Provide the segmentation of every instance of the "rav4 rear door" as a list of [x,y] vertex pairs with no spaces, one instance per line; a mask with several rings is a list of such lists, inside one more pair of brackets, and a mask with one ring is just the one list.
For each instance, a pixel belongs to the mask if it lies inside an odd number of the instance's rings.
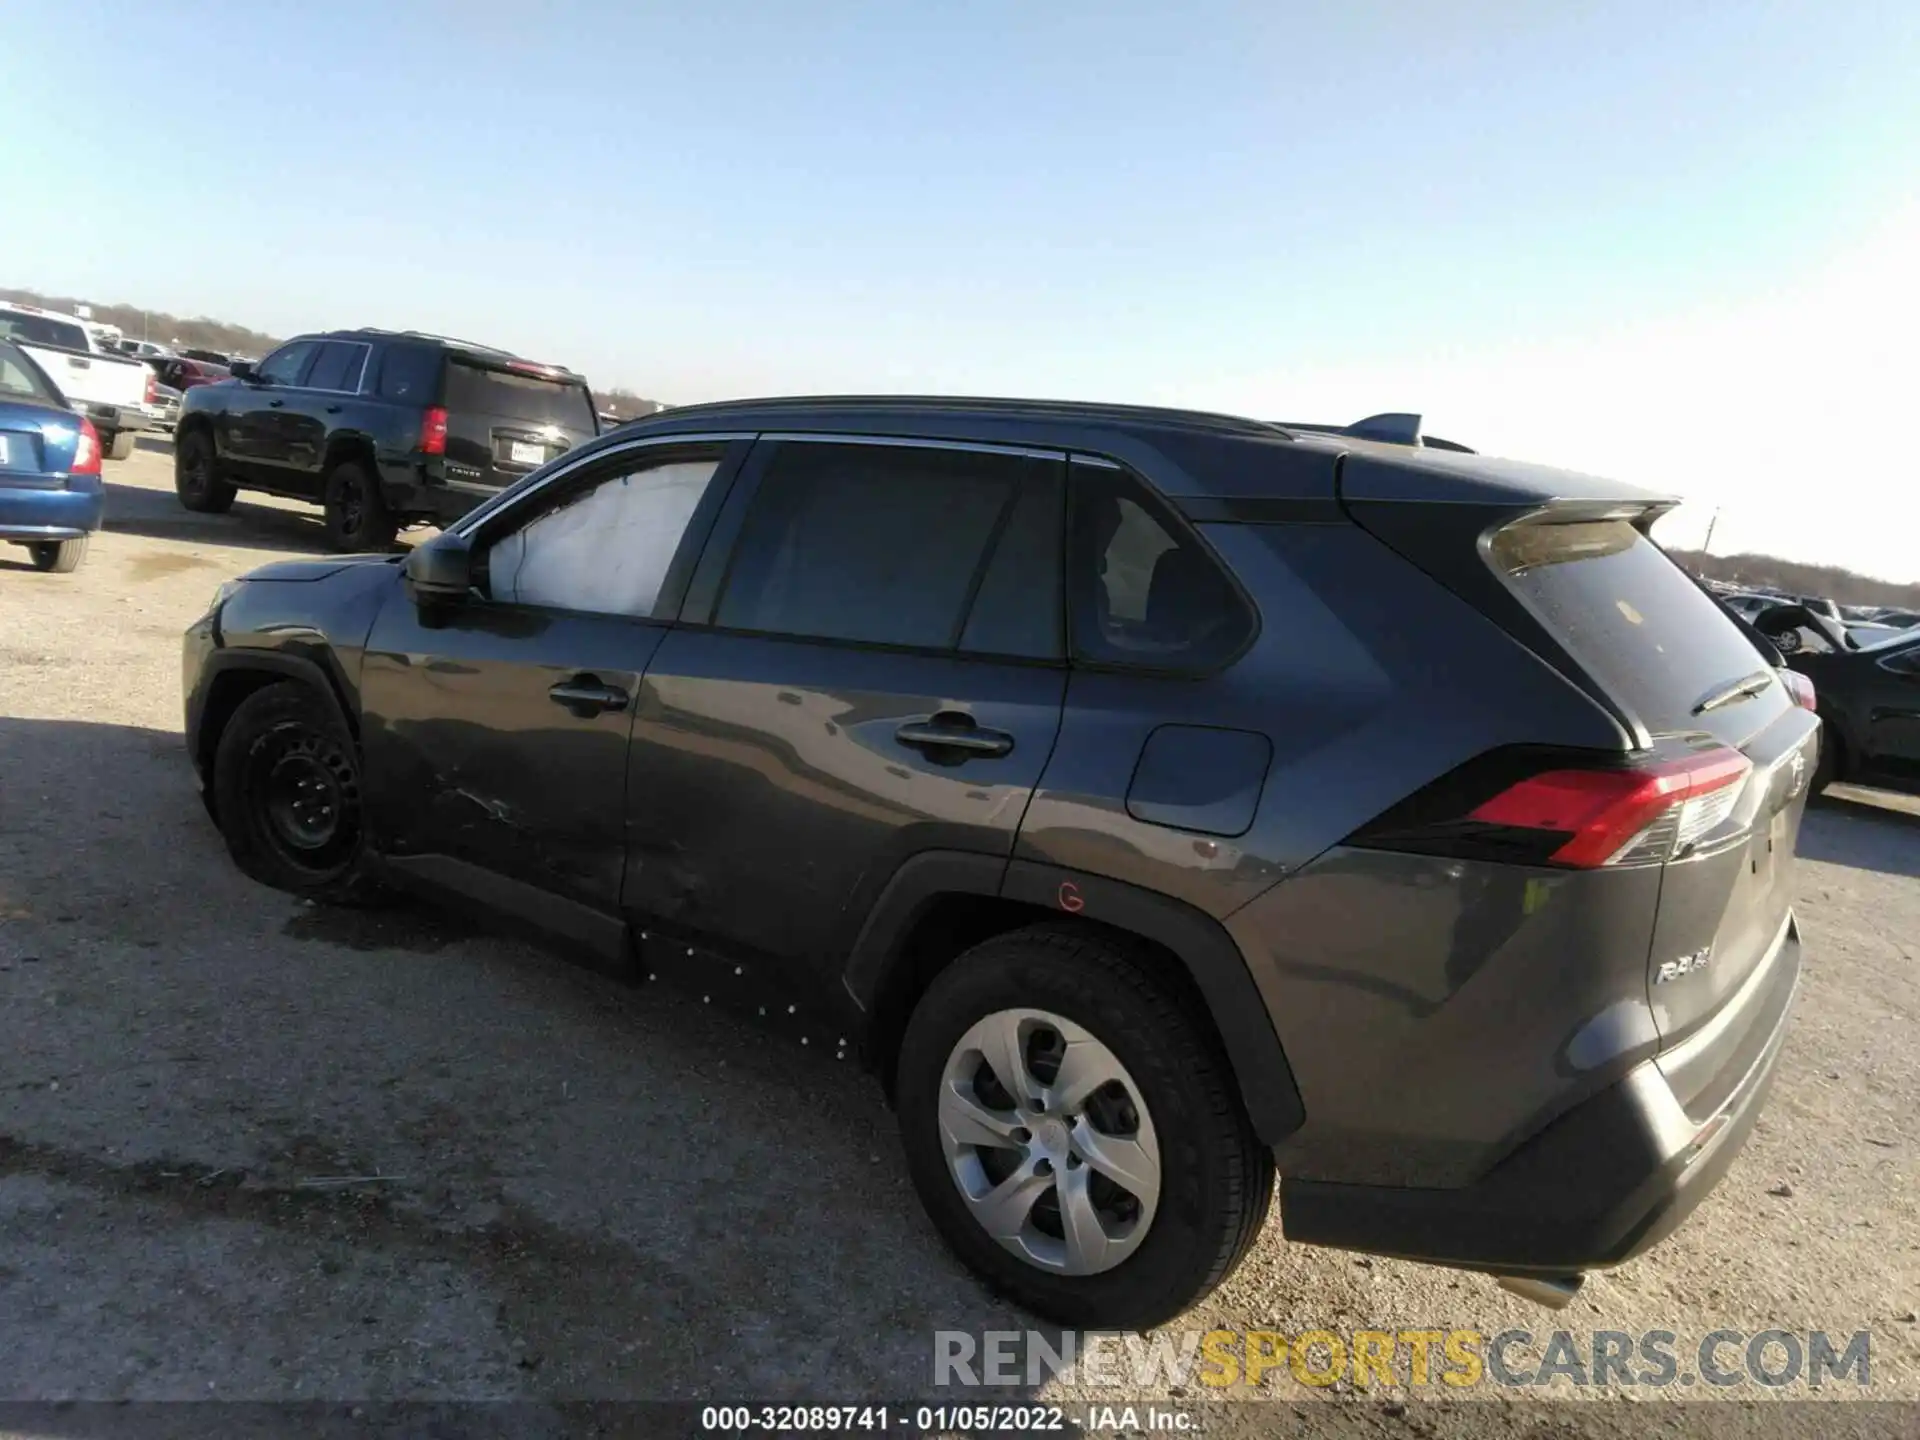
[[624,905],[640,929],[695,939],[716,954],[810,965],[835,976],[874,900],[904,860],[926,851],[964,852],[1004,862],[1057,734],[1066,682],[1059,583],[1064,455],[989,447],[795,436],[760,441],[693,580],[681,624],[662,642],[642,685],[628,783],[630,854]]

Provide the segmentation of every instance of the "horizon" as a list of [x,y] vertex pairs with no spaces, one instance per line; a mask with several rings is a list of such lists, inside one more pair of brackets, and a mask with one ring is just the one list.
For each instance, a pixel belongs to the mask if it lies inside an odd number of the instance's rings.
[[[529,18],[512,7],[342,4],[321,15],[218,10],[194,0],[133,48],[100,51],[80,113],[52,71],[28,66],[0,98],[8,133],[33,134],[61,114],[63,146],[10,158],[18,193],[74,193],[81,177],[124,172],[125,121],[156,74],[194,76],[193,130],[152,174],[107,203],[111,225],[22,228],[9,238],[8,283],[289,333],[370,323],[463,334],[576,367],[595,384],[680,404],[746,394],[910,391],[1111,400],[1340,423],[1390,409],[1422,413],[1429,431],[1483,451],[1614,476],[1688,498],[1659,530],[1666,544],[1696,549],[1716,511],[1715,554],[1757,553],[1913,583],[1914,464],[1882,441],[1885,418],[1912,412],[1919,371],[1907,337],[1920,323],[1920,11],[1870,1],[1800,11],[1628,4],[1587,14],[1478,3],[1439,13],[1377,4],[1301,18],[1225,2],[1185,8],[1177,30],[1143,4],[903,12],[840,4],[771,15],[734,0],[684,14],[575,3]],[[85,3],[15,21],[29,53],[131,10]]]

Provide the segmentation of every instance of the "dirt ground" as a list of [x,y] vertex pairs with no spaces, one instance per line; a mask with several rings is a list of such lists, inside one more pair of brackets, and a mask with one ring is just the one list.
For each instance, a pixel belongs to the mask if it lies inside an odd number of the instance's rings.
[[[1033,1323],[985,1295],[943,1251],[919,1211],[876,1087],[854,1069],[657,990],[637,990],[434,913],[346,914],[314,909],[247,881],[232,866],[196,797],[181,740],[179,635],[224,579],[273,558],[321,550],[314,511],[248,496],[226,517],[190,516],[172,498],[170,456],[156,443],[109,469],[108,527],[77,574],[45,577],[0,545],[0,1399],[897,1400],[930,1392],[934,1331],[1023,1330]],[[1871,1331],[1871,1386],[1839,1385],[1847,1397],[1920,1399],[1920,1207],[1917,1203],[1920,805],[1854,791],[1810,810],[1800,844],[1807,976],[1771,1105],[1729,1178],[1677,1237],[1640,1262],[1592,1281],[1573,1307],[1554,1316],[1466,1275],[1286,1245],[1276,1220],[1234,1280],[1173,1330],[1667,1329],[1687,1346],[1713,1330]],[[1472,1411],[1437,1391],[1303,1390],[1280,1373],[1273,1397],[1332,1401],[1383,1434],[1529,1433],[1541,1412],[1509,1390],[1474,1389]],[[1555,1406],[1555,1433],[1615,1433],[1623,1411],[1655,1405],[1677,1427],[1669,1391],[1611,1392],[1622,1404]],[[1075,1380],[1041,1392],[1075,1409],[1124,1397]],[[1280,1415],[1244,1406],[1213,1423],[1220,1432],[1263,1429]],[[1684,1429],[1734,1424],[1730,1407],[1694,1405]]]

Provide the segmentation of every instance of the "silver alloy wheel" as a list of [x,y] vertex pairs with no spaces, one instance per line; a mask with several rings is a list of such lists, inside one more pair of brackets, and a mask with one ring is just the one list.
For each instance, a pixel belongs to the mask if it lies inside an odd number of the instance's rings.
[[976,1220],[1005,1248],[1043,1270],[1075,1276],[1101,1273],[1122,1263],[1140,1246],[1152,1224],[1161,1188],[1159,1147],[1150,1115],[1136,1083],[1112,1051],[1082,1027],[1056,1014],[1036,1009],[1009,1009],[990,1014],[973,1025],[954,1046],[943,1072],[938,1114],[949,1171]]

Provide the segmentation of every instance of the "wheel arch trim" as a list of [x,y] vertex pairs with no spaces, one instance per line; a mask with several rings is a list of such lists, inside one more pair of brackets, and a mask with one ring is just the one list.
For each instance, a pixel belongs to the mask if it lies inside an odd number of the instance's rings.
[[1289,1062],[1245,960],[1220,922],[1183,902],[1110,878],[1053,865],[956,852],[923,852],[902,863],[875,902],[850,950],[842,979],[849,996],[863,1014],[873,1019],[896,966],[903,961],[907,939],[932,905],[955,894],[1010,900],[1068,919],[1079,919],[1138,936],[1170,952],[1184,968],[1222,1041],[1240,1099],[1262,1144],[1274,1145],[1301,1126],[1305,1113]]
[[261,675],[301,681],[321,696],[357,744],[360,730],[342,696],[337,680],[317,660],[276,650],[242,647],[217,651],[210,656],[190,698],[187,720],[187,737],[191,758],[204,777],[211,760],[204,731],[208,703],[220,689],[223,677],[238,672],[253,672]]

